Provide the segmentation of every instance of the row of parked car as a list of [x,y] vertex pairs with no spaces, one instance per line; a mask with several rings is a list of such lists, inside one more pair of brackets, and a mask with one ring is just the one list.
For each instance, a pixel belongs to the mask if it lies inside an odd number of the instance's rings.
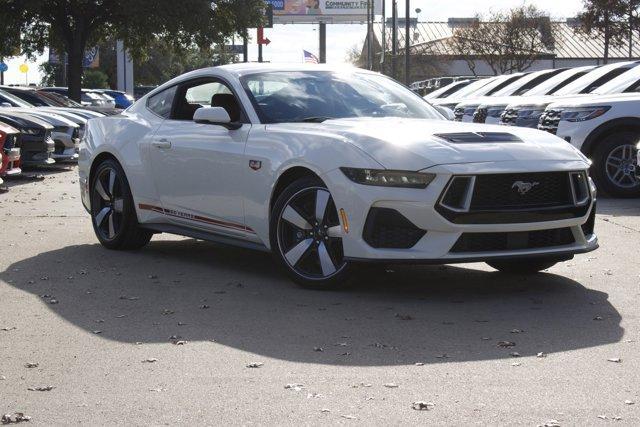
[[637,158],[637,145],[640,139],[640,61],[630,61],[598,66],[552,69],[511,74],[475,80],[456,81],[429,94],[424,98],[452,120],[459,121],[534,128],[555,134],[582,151],[585,156],[593,161],[591,174],[600,190],[614,197],[640,197],[640,171]]
[[0,91],[0,185],[3,178],[20,176],[24,167],[48,166],[58,162],[73,162],[78,160],[78,145],[84,133],[87,121],[92,118],[117,114],[133,102],[129,95],[115,91],[82,90],[82,103],[77,103],[68,98],[67,88],[54,88],[10,87],[1,86]]

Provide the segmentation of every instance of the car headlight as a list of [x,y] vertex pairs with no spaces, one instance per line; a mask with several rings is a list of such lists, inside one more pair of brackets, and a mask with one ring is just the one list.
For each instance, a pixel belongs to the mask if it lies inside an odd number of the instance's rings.
[[487,116],[489,117],[496,118],[500,118],[506,107],[506,105],[501,105],[497,106],[492,106],[486,107],[487,109]]
[[576,122],[581,122],[590,120],[601,116],[607,112],[612,107],[608,106],[594,106],[590,107],[570,108],[563,110],[561,117],[561,121]]
[[518,111],[518,119],[534,120],[538,121],[544,112],[546,107],[524,107]]
[[467,107],[464,107],[464,115],[467,116],[473,116],[473,115],[478,107],[479,106],[471,106]]
[[364,169],[341,167],[340,170],[344,173],[347,178],[356,183],[365,185],[391,187],[412,188],[424,189],[436,178],[435,174],[408,171],[386,170]]

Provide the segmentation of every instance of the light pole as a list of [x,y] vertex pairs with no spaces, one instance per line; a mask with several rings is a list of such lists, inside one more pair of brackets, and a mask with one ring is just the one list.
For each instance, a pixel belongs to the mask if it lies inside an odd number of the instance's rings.
[[410,84],[410,31],[410,0],[406,0],[405,9],[405,83],[408,87]]

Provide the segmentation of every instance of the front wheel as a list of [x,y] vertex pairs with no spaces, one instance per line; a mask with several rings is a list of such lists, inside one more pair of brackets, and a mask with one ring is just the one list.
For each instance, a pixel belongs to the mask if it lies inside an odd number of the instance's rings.
[[276,200],[271,214],[270,225],[270,238],[272,250],[291,278],[300,285],[306,288],[323,290],[340,288],[346,285],[351,271],[351,266],[344,258],[341,227],[336,207],[330,192],[319,179],[303,178],[289,185]]
[[489,261],[485,262],[491,267],[503,273],[519,275],[529,275],[534,274],[552,267],[562,260],[550,258],[533,258],[520,259],[502,260]]
[[640,171],[637,164],[637,152],[636,145],[639,138],[638,133],[630,132],[617,132],[606,137],[598,142],[594,154],[594,163],[592,167],[592,175],[599,189],[611,196],[618,197],[635,197],[640,196]]
[[122,167],[113,159],[102,161],[93,174],[91,185],[91,214],[94,231],[101,244],[107,248],[124,250],[141,248],[147,244],[152,236],[152,232],[143,229],[139,226],[129,185]]

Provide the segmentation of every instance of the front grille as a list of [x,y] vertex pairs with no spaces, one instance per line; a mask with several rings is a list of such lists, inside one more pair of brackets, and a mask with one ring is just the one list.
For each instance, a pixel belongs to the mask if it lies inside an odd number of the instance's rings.
[[557,110],[552,109],[548,110],[545,110],[540,117],[538,125],[538,129],[541,130],[546,131],[555,135],[558,129],[562,113],[562,110]]
[[505,125],[509,125],[513,126],[516,125],[516,121],[518,117],[519,110],[515,108],[509,108],[504,111],[501,116],[501,124]]
[[454,113],[455,118],[453,119],[456,121],[462,121],[464,114],[465,109],[462,107],[457,107],[459,108],[455,108]]
[[[472,210],[521,208],[555,206],[573,204],[569,175],[565,172],[551,172],[547,173],[527,173],[477,175],[471,206]],[[525,191],[530,186],[529,190],[523,193],[519,190]]]
[[485,123],[488,115],[488,109],[485,107],[478,107],[474,113],[473,114],[473,122],[476,123]]
[[363,238],[372,248],[386,248],[407,249],[413,247],[426,233],[426,231],[418,228],[400,213],[393,209],[385,208],[374,208],[370,210],[365,223],[365,227],[363,231]]
[[463,233],[450,251],[452,253],[492,252],[503,251],[547,248],[568,245],[576,243],[570,228],[559,228],[561,229],[542,230],[523,232],[489,233]]
[[587,183],[587,177],[585,171],[574,171],[570,172],[551,172],[490,174],[470,176],[454,176],[443,192],[436,206],[436,210],[445,218],[456,224],[472,224],[527,223],[569,219],[583,217],[587,214],[590,204],[590,195]]
[[64,143],[60,141],[56,140],[55,142],[54,149],[54,153],[60,155],[64,153],[65,147]]

